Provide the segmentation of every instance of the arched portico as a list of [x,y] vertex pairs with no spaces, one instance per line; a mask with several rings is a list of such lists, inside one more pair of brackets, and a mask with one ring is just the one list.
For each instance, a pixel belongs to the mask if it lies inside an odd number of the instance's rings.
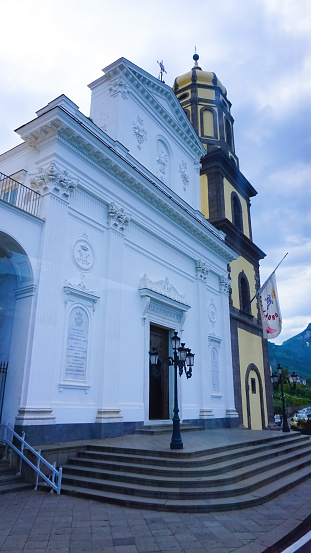
[[30,324],[29,325],[34,292],[33,272],[29,258],[21,245],[9,234],[0,231],[0,361],[8,363],[8,369],[3,401],[2,422],[13,426],[20,404],[26,364],[27,348]]

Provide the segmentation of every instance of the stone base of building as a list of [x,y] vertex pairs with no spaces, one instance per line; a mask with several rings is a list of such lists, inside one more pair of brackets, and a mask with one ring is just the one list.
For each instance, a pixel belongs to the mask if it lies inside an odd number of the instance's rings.
[[[25,431],[25,438],[28,443],[33,446],[42,445],[49,445],[80,440],[103,439],[121,436],[134,433],[144,425],[143,421],[122,422],[115,422],[75,424],[69,424],[15,425],[14,430],[20,435]],[[181,421],[184,423],[191,424],[195,427],[204,427],[205,429],[226,428],[237,428],[239,425],[237,416],[236,418],[193,419]]]

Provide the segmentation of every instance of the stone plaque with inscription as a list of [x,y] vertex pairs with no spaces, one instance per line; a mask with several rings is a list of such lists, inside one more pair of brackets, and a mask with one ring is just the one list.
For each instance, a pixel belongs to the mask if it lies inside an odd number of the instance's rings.
[[65,372],[65,379],[67,380],[86,381],[87,350],[88,340],[88,327],[89,323],[87,314],[84,309],[75,306],[70,313],[69,319],[67,343],[66,363]]

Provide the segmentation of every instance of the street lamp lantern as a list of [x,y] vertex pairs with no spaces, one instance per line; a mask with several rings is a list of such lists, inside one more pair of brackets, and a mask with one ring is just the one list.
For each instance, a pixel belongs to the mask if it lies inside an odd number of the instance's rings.
[[185,343],[181,343],[181,345],[178,349],[179,356],[179,360],[185,362],[188,350],[189,349],[185,348]]
[[174,352],[179,348],[180,344],[180,339],[177,332],[174,332],[174,335],[171,340],[172,341],[172,345]]
[[287,381],[295,390],[296,386],[296,382],[300,380],[299,379],[298,375],[294,372],[288,377],[284,375],[283,368],[278,364],[277,368],[277,372],[271,374],[271,381],[277,388],[280,384],[281,389],[282,411],[283,424],[282,429],[283,432],[290,432],[290,429],[288,425],[285,402],[284,389],[283,385]]
[[[176,331],[172,338],[173,357],[166,357],[161,364],[161,369],[165,362],[170,366],[174,366],[174,410],[173,408],[174,415],[172,420],[173,422],[173,430],[170,445],[170,449],[183,449],[183,444],[180,432],[180,423],[178,401],[177,370],[179,368],[179,375],[182,376],[184,369],[187,379],[192,377],[192,368],[194,364],[194,355],[189,348],[185,348],[185,343],[180,343],[181,341]],[[159,370],[158,365],[158,354],[154,347],[149,354],[150,363],[152,368]]]
[[158,361],[158,354],[155,348],[154,347],[150,353],[149,351],[150,361],[151,365],[157,365]]

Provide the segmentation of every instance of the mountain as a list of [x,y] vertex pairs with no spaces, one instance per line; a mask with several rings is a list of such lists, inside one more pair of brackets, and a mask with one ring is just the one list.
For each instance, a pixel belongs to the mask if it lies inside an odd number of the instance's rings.
[[284,368],[289,370],[290,372],[295,371],[300,377],[311,378],[311,324],[310,322],[306,329],[300,333],[286,341],[281,346],[268,341],[269,354],[270,358],[270,363],[274,371],[278,363]]

